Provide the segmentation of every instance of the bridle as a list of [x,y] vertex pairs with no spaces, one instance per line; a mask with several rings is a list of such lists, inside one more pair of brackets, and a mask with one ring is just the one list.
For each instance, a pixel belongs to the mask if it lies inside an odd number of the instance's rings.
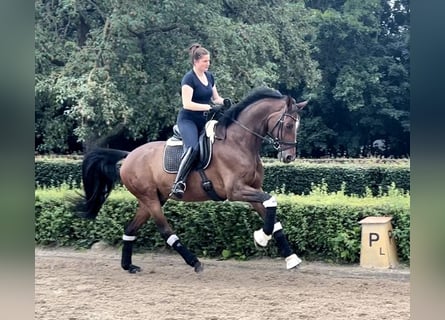
[[[296,146],[298,142],[292,142],[280,140],[283,135],[283,131],[284,121],[285,117],[289,117],[296,122],[299,120],[294,116],[286,112],[286,105],[280,117],[270,131],[267,132],[265,136],[261,135],[247,127],[237,120],[233,119],[234,122],[247,131],[252,134],[259,138],[263,141],[273,145],[274,149],[278,151],[278,152],[282,152],[286,150]],[[273,133],[276,128],[278,128],[278,135],[274,137]],[[286,147],[281,147],[284,145]]]

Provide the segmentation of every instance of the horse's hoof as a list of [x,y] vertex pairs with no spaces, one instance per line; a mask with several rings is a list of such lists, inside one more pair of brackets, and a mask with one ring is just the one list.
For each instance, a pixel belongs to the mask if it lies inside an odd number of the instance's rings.
[[128,269],[129,273],[133,273],[140,272],[142,269],[140,267],[133,265],[131,265],[129,271]]
[[142,270],[139,266],[133,265],[132,264],[128,266],[123,266],[123,269],[128,271],[128,272],[133,274],[137,272],[140,272]]
[[268,243],[268,242],[271,238],[271,235],[266,235],[263,230],[262,228],[254,232],[254,239],[255,243],[263,247],[266,247]]
[[286,264],[286,269],[292,269],[298,266],[302,261],[296,254],[293,254],[285,258]]
[[194,265],[194,271],[197,273],[199,273],[203,271],[203,266],[201,262],[197,261]]

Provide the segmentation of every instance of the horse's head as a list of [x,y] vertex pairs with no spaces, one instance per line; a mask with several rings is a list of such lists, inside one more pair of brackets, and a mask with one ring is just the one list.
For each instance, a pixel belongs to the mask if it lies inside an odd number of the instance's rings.
[[[250,94],[228,110],[219,122],[220,126],[226,128],[233,123],[235,123],[244,130],[250,133],[254,138],[271,143],[278,152],[278,158],[282,161],[286,163],[293,161],[296,157],[296,141],[300,118],[299,111],[307,105],[308,101],[297,103],[291,96],[283,96],[279,91],[265,87],[260,87],[253,90]],[[261,147],[257,143],[256,147]]]
[[269,128],[268,135],[273,139],[274,147],[278,152],[277,156],[279,160],[288,163],[295,160],[296,154],[297,133],[300,123],[300,116],[299,111],[307,105],[308,100],[298,103],[292,97],[288,96],[285,98],[286,102],[282,110],[273,114],[273,116],[269,118]]

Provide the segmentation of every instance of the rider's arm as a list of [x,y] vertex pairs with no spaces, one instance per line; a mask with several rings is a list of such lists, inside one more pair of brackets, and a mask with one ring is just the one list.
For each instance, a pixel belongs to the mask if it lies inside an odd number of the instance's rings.
[[224,100],[219,94],[217,90],[216,85],[214,85],[212,89],[212,100],[214,104],[217,104],[222,105]]
[[206,111],[210,110],[211,106],[207,104],[196,103],[192,101],[193,92],[193,88],[186,84],[181,87],[181,90],[182,102],[184,109],[198,111]]

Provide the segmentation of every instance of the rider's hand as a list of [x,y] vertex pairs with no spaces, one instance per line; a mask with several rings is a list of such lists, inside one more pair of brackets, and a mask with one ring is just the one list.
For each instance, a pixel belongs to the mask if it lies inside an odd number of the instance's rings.
[[226,110],[230,108],[232,104],[232,102],[229,98],[225,98],[224,100],[223,98],[223,109]]
[[222,112],[226,111],[222,108],[225,106],[222,105],[210,104],[210,111],[215,114]]

